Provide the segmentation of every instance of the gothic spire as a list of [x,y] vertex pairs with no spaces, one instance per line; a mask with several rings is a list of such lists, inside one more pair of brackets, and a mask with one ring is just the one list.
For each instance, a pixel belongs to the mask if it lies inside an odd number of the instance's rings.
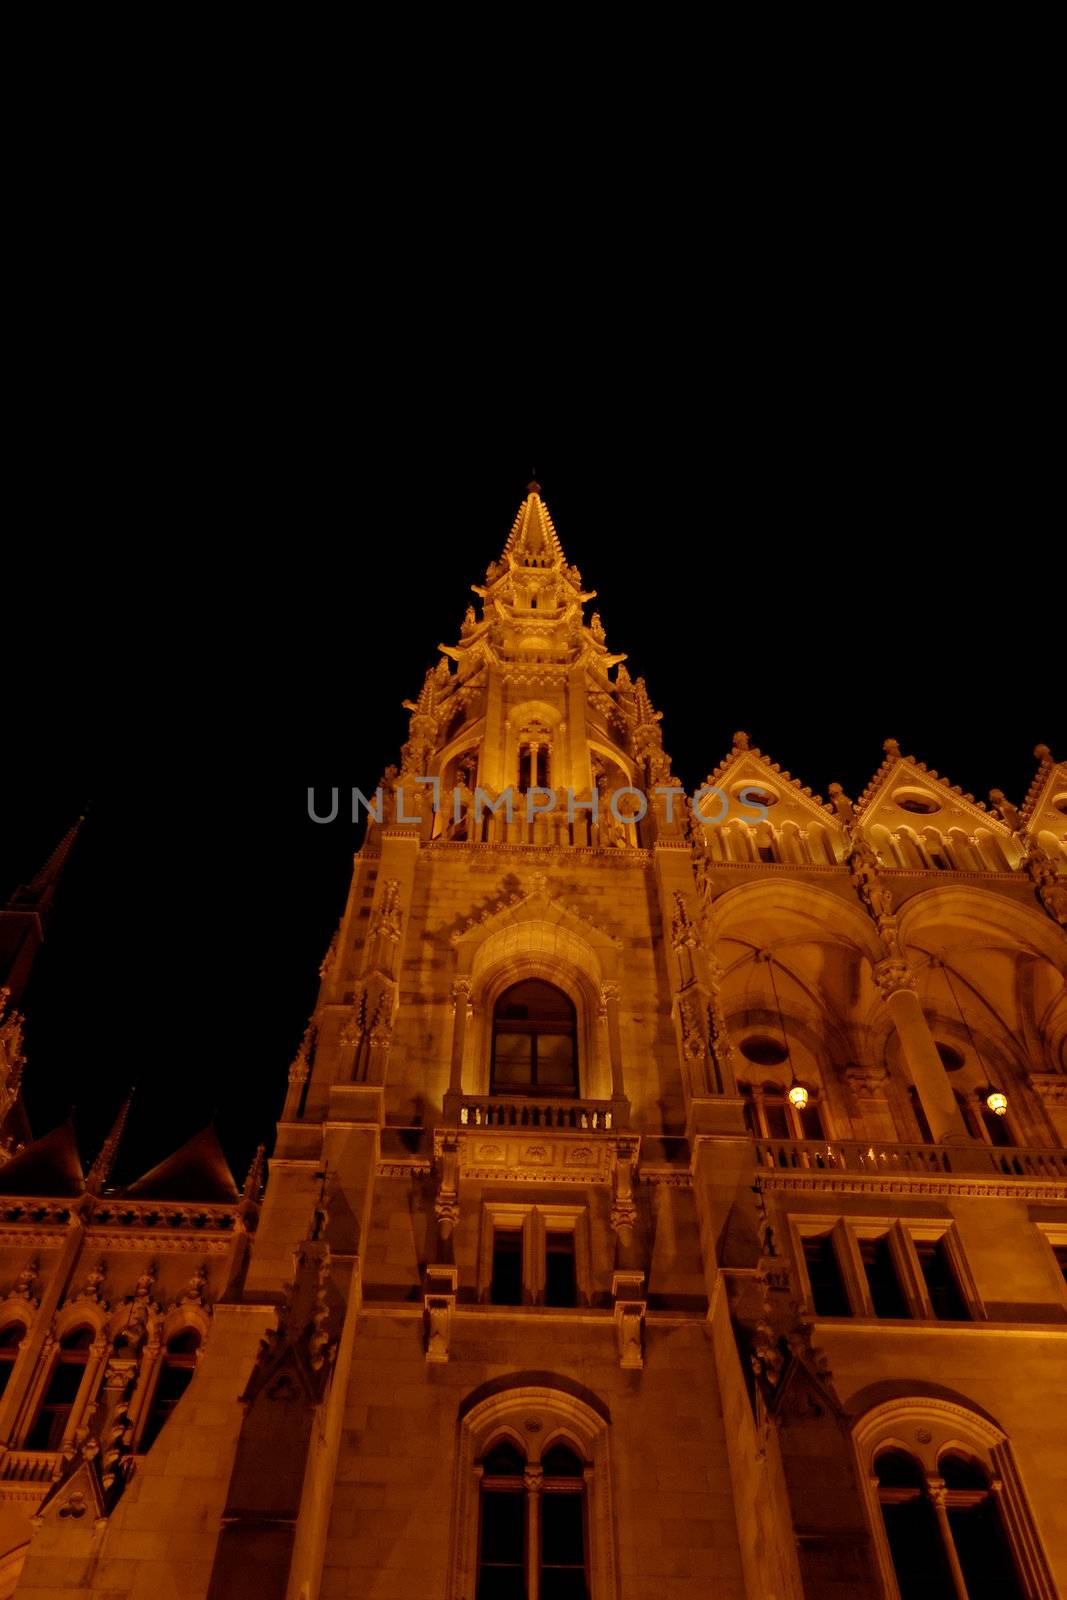
[[527,494],[520,507],[510,532],[503,554],[504,561],[510,559],[524,566],[541,567],[553,566],[566,560],[546,504],[541,497],[541,485],[533,480],[527,487]]
[[134,1091],[132,1086],[111,1129],[92,1165],[86,1180],[86,1188],[90,1193],[97,1194],[101,1192],[111,1173],[127,1120]]
[[7,909],[13,911],[33,910],[44,921],[47,916],[63,869],[85,818],[84,813],[75,820],[39,871],[27,885],[21,885],[16,889],[8,902]]
[[6,906],[0,909],[0,987],[8,987],[13,1003],[20,1003],[27,987],[35,956],[41,944],[60,876],[84,820],[84,815],[78,817],[33,879],[15,889]]

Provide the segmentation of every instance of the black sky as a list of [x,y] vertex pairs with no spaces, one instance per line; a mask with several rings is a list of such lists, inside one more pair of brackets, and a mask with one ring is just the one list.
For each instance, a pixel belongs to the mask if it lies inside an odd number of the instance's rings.
[[960,336],[921,347],[882,327],[853,351],[842,330],[831,362],[815,335],[786,349],[767,339],[728,369],[675,345],[672,376],[652,365],[639,378],[624,353],[563,372],[546,352],[526,393],[521,362],[456,391],[455,369],[407,347],[385,382],[316,394],[276,383],[265,360],[239,387],[205,382],[191,411],[170,407],[160,428],[131,402],[87,426],[88,387],[41,392],[25,426],[33,484],[5,584],[9,622],[0,889],[28,878],[87,800],[92,803],[28,998],[26,1098],[38,1133],[73,1106],[88,1160],[130,1082],[138,1084],[129,1163],[147,1165],[214,1114],[236,1169],[273,1130],[289,1065],[317,990],[316,970],[343,905],[356,837],[349,825],[315,826],[306,815],[308,784],[371,787],[407,734],[401,700],[416,693],[440,641],[454,642],[470,591],[498,552],[534,468],[567,554],[595,590],[610,646],[646,677],[678,775],[691,787],[723,756],[737,727],[819,793],[835,778],[855,795],[876,769],[887,735],[979,797],[996,784],[1020,800],[1031,777],[1036,741],[1067,749],[1062,690],[1062,628],[1050,550],[1051,425],[1003,355],[994,363]]

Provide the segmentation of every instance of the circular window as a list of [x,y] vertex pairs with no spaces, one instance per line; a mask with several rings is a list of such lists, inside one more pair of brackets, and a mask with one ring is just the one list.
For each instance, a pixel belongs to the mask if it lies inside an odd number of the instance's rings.
[[774,792],[760,784],[747,780],[736,783],[731,786],[730,793],[744,804],[754,805],[772,806],[778,802],[779,796]]
[[763,1066],[777,1066],[788,1059],[788,1051],[782,1042],[768,1035],[754,1035],[742,1041],[739,1047],[743,1056],[754,1063]]
[[1067,792],[1063,792],[1053,797],[1052,804],[1055,810],[1062,814],[1067,815]]
[[922,815],[933,815],[941,809],[937,802],[931,797],[922,791],[915,791],[903,790],[897,792],[893,797],[896,804],[902,809],[913,814]]
[[953,1046],[937,1040],[937,1050],[946,1071],[953,1072],[963,1067],[965,1063],[963,1055]]

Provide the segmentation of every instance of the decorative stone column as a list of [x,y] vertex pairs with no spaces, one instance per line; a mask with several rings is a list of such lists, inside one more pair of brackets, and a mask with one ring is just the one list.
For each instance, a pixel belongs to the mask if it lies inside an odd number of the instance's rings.
[[926,1480],[928,1493],[934,1507],[940,1533],[952,1579],[958,1600],[969,1600],[968,1592],[952,1535],[947,1512],[947,1491],[943,1479],[936,1475],[927,1475]]
[[915,977],[902,959],[890,957],[877,964],[874,974],[899,1038],[902,1054],[918,1096],[935,1142],[969,1142],[968,1135],[915,989]]
[[526,1494],[527,1534],[526,1555],[527,1577],[527,1600],[540,1600],[541,1495],[543,1484],[543,1468],[538,1464],[527,1464],[524,1474],[524,1482]]
[[625,1095],[619,1009],[621,991],[618,982],[609,981],[601,985],[601,1000],[607,1025],[611,1079],[611,1091],[614,1127],[625,1126],[629,1119],[629,1103]]
[[457,1120],[462,1098],[462,1073],[465,1050],[466,1031],[473,1014],[471,1002],[472,984],[470,977],[460,977],[453,981],[451,992],[453,1015],[449,1084],[444,1103],[445,1116],[449,1120]]

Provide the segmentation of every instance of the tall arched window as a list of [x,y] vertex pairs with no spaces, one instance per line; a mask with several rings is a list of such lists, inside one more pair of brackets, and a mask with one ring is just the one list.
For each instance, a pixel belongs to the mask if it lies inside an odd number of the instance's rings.
[[0,1397],[6,1391],[26,1330],[21,1320],[7,1324],[0,1333]]
[[567,994],[541,979],[528,979],[512,985],[497,1000],[493,1020],[491,1093],[555,1095],[577,1095],[576,1011]]
[[67,1333],[61,1340],[48,1384],[33,1424],[26,1437],[25,1449],[53,1451],[60,1448],[84,1375],[90,1348],[96,1338],[92,1327],[83,1325]]
[[163,1356],[151,1404],[138,1447],[141,1454],[148,1451],[184,1393],[193,1377],[200,1343],[200,1333],[194,1329],[185,1329],[170,1338]]
[[561,1441],[554,1444],[532,1463],[509,1438],[493,1445],[482,1462],[480,1508],[477,1600],[589,1600],[585,1466],[575,1452]]
[[919,1397],[886,1402],[867,1413],[856,1426],[857,1447],[872,1499],[872,1521],[887,1600],[1052,1600],[1056,1591],[1005,1435],[987,1418],[947,1400]]
[[540,1384],[499,1388],[492,1382],[477,1403],[473,1395],[461,1414],[453,1525],[456,1531],[446,1600],[619,1600],[616,1568],[609,1416],[599,1399]]

